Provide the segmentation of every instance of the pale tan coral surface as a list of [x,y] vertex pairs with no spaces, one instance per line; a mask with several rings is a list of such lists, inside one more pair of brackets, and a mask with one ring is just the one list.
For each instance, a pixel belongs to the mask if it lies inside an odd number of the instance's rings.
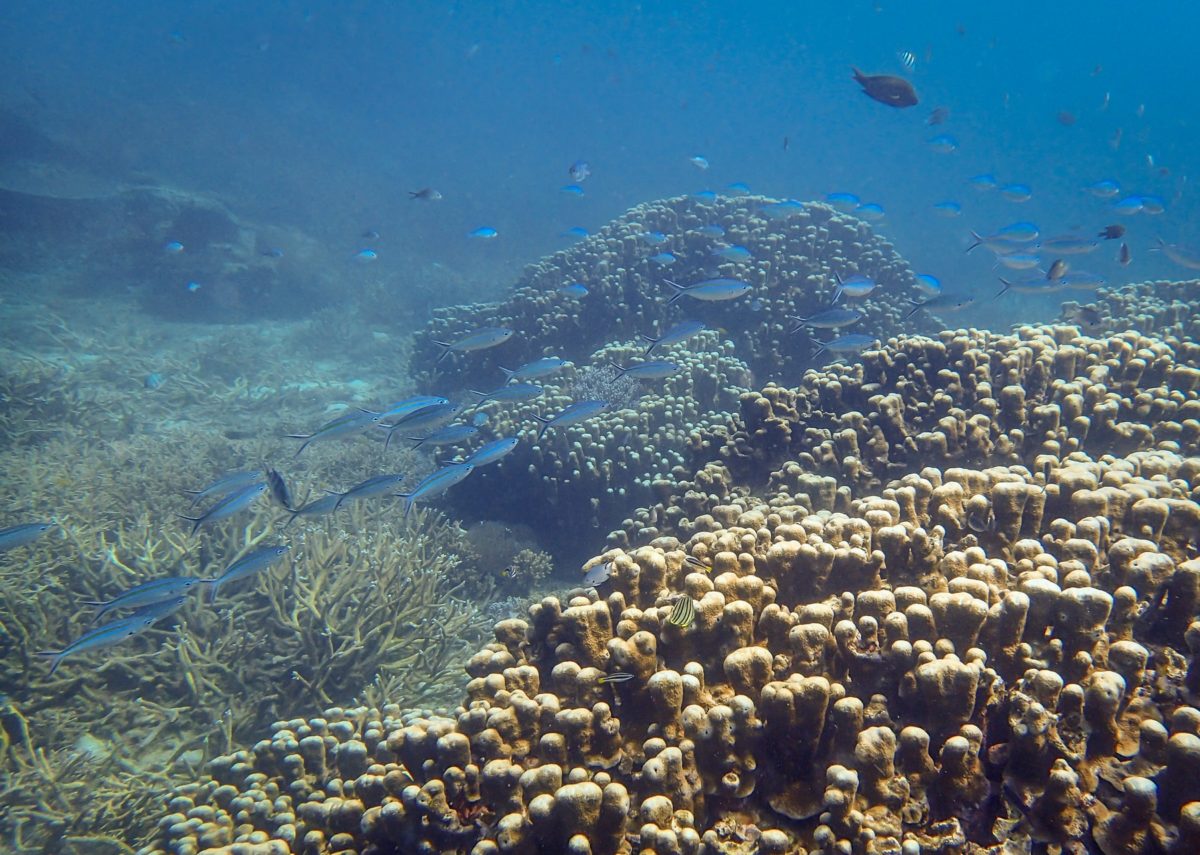
[[[859,466],[851,442],[870,430],[854,421],[854,396],[885,394],[879,385],[858,392],[835,375],[805,378],[813,397],[847,393],[845,441],[806,435],[803,418],[777,418],[781,431],[747,432],[726,466],[701,468],[709,492],[633,536],[650,540],[611,548],[586,566],[612,562],[609,582],[533,604],[526,619],[499,621],[492,641],[469,660],[465,703],[448,719],[405,715],[396,707],[333,710],[321,718],[280,720],[270,738],[214,761],[209,778],[175,791],[151,852],[565,852],[889,852],[1070,851],[1190,853],[1200,842],[1200,591],[1200,458],[1195,456],[1196,354],[1138,336],[1090,340],[1064,329],[1022,332],[1012,340],[968,333],[890,346],[844,376],[870,378],[887,369],[918,383],[926,353],[946,400],[925,411],[915,395],[860,413],[863,419],[893,420],[903,403],[906,429],[883,437],[874,458]],[[917,470],[892,479],[887,464],[897,447],[921,460],[921,434],[933,435]],[[827,474],[808,474],[806,450],[844,441]],[[1021,380],[1031,394],[1008,410],[994,393]],[[695,620],[683,626],[667,620],[681,595],[694,601]],[[1056,420],[1047,413],[1077,401],[1077,414]]]

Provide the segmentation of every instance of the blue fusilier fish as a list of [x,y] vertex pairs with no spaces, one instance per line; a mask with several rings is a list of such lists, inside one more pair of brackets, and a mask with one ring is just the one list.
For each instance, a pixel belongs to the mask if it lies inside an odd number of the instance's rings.
[[256,483],[242,488],[227,495],[219,500],[204,513],[196,518],[180,514],[180,518],[193,522],[192,534],[196,533],[201,526],[213,523],[228,518],[250,506],[255,500],[267,492],[268,486],[264,483]]
[[433,341],[443,349],[436,362],[439,362],[452,352],[469,352],[492,348],[501,344],[510,339],[515,334],[511,328],[484,328],[468,334],[452,342]]
[[452,421],[463,411],[464,407],[461,403],[447,403],[441,404],[434,404],[415,411],[390,425],[386,425],[388,435],[385,444],[385,452],[390,446],[390,442],[396,431],[402,428],[407,432],[414,432],[423,430],[434,431]]
[[311,517],[322,516],[333,512],[340,506],[342,494],[328,494],[306,504],[299,508],[292,510],[291,515],[284,527],[290,525],[298,516]]
[[[329,510],[329,512],[337,510],[347,499],[356,500],[378,496],[390,493],[400,485],[406,476],[401,473],[394,473],[390,474],[383,474],[371,477],[343,492],[325,491],[329,495],[336,496],[337,500]],[[294,511],[294,515],[304,513],[304,508]]]
[[494,440],[482,446],[466,458],[463,462],[476,467],[487,465],[497,462],[515,449],[519,443],[519,439],[515,437],[507,437]]
[[543,423],[537,434],[539,439],[550,426],[564,427],[580,423],[611,408],[610,402],[599,400],[586,400],[570,404],[554,417],[550,418],[535,416],[533,417]]
[[997,256],[997,263],[1010,269],[1017,270],[1023,270],[1032,269],[1039,266],[1041,262],[1041,258],[1039,254],[1026,252],[1013,252],[1015,253],[1002,254]]
[[819,346],[813,355],[814,357],[824,352],[828,352],[840,355],[861,353],[872,346],[879,340],[875,337],[862,334],[851,334],[839,337],[827,342],[820,342]]
[[739,245],[732,245],[712,250],[712,255],[729,261],[740,262],[746,261],[752,258],[752,254],[746,247]]
[[421,481],[411,493],[400,493],[395,496],[405,499],[405,508],[404,515],[407,516],[417,501],[423,501],[441,494],[470,475],[475,470],[475,464],[466,462],[447,465],[437,470]]
[[1032,196],[1032,191],[1029,185],[1021,183],[1011,183],[1000,187],[1000,193],[1005,199],[1015,202],[1024,202],[1029,200]]
[[832,192],[827,194],[824,199],[826,203],[840,211],[847,213],[851,212],[861,204],[861,200],[859,196],[855,194],[847,192]]
[[440,429],[423,437],[409,436],[408,439],[415,441],[414,450],[424,445],[439,447],[449,445],[459,444],[476,435],[480,429],[476,426],[467,424],[453,424]]
[[232,564],[218,577],[207,581],[212,585],[210,601],[215,602],[220,588],[224,585],[253,575],[269,567],[281,559],[289,550],[288,545],[277,545],[259,549],[244,556]]
[[1169,243],[1158,237],[1156,247],[1151,248],[1151,251],[1160,251],[1169,259],[1176,264],[1194,270],[1200,270],[1200,251],[1178,243]]
[[796,200],[790,199],[783,201],[767,205],[762,208],[760,212],[768,219],[777,220],[783,220],[800,213],[804,210],[804,204]]
[[868,296],[878,287],[876,282],[870,277],[862,274],[854,274],[844,279],[835,271],[834,275],[838,285],[834,292],[831,303],[837,303],[842,297],[853,298],[862,298]]
[[157,618],[150,616],[133,616],[111,622],[88,631],[58,651],[41,651],[36,655],[53,658],[53,663],[47,677],[52,676],[64,660],[76,654],[112,646],[124,642],[151,627]]
[[964,310],[975,303],[975,297],[971,295],[944,293],[922,302],[915,302],[914,308],[904,316],[905,321],[918,311],[923,309],[937,310],[941,314]]
[[[127,616],[131,619],[150,618],[157,621],[169,616],[180,609],[187,602],[188,594],[182,594],[176,597],[158,602],[145,605],[136,609]],[[207,580],[197,580],[203,584],[207,584]]]
[[500,370],[506,375],[506,381],[537,379],[553,373],[570,364],[566,359],[551,356],[532,361],[512,370],[500,366]]
[[1042,249],[1051,255],[1072,255],[1087,254],[1099,248],[1100,244],[1099,240],[1072,235],[1062,235],[1045,239],[1041,245]]
[[936,297],[942,293],[942,285],[939,279],[931,274],[915,274],[915,286],[925,297]]
[[35,522],[13,526],[0,530],[0,552],[15,548],[32,542],[54,527],[55,523],[51,522]]
[[675,363],[667,361],[651,361],[625,367],[609,360],[610,365],[618,371],[618,377],[626,376],[639,380],[656,380],[669,378],[682,370],[681,366]]
[[861,218],[870,221],[878,221],[884,218],[886,212],[881,204],[872,202],[862,204],[856,207],[852,213]]
[[723,301],[735,299],[749,292],[753,286],[739,280],[725,278],[716,278],[695,283],[688,286],[683,286],[671,280],[663,280],[677,291],[668,302],[668,306],[684,296],[703,301]]
[[706,330],[706,326],[702,321],[687,320],[673,326],[658,338],[642,335],[642,338],[651,343],[642,356],[648,356],[658,347],[664,347],[681,342]]
[[341,438],[363,432],[381,422],[383,417],[379,414],[360,410],[353,410],[342,415],[325,424],[309,435],[285,435],[289,438],[305,440],[294,454],[298,456],[312,442]]
[[470,390],[472,394],[478,395],[479,399],[476,406],[480,405],[489,400],[501,402],[521,402],[531,400],[541,396],[544,391],[543,387],[528,383],[519,383],[500,387],[488,392]]
[[429,406],[448,403],[448,399],[440,396],[432,396],[425,395],[410,397],[394,403],[377,413],[383,420],[397,420],[413,414],[417,411]]
[[195,577],[167,577],[151,580],[133,587],[106,601],[84,601],[85,605],[97,607],[97,611],[91,622],[95,624],[111,611],[126,608],[137,608],[177,599],[206,581]]
[[797,326],[792,330],[793,334],[806,326],[817,329],[836,329],[856,323],[865,317],[864,313],[857,309],[841,308],[831,308],[806,317],[796,316],[786,316],[790,319],[797,321]]

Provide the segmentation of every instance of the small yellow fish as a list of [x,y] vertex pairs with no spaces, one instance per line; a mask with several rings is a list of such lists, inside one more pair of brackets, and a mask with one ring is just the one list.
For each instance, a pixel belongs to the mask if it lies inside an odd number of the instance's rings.
[[622,683],[633,679],[634,675],[628,672],[618,671],[600,677],[597,682],[601,684],[614,683]]

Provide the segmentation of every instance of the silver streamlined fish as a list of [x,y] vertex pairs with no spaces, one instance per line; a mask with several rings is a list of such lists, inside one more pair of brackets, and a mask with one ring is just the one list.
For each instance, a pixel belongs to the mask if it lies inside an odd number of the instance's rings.
[[195,534],[201,526],[206,525],[228,518],[250,506],[254,501],[268,491],[268,484],[260,482],[242,488],[225,496],[212,506],[204,513],[196,517],[179,514],[179,517],[193,523],[191,533]]
[[395,494],[400,498],[405,499],[405,508],[404,515],[407,516],[416,502],[426,500],[444,492],[470,475],[475,470],[475,465],[471,463],[458,463],[444,466],[425,478],[409,493]]
[[219,591],[222,586],[255,574],[271,566],[285,556],[290,548],[286,545],[276,545],[259,549],[244,556],[233,563],[219,576],[205,581],[212,585],[210,601],[215,602]]

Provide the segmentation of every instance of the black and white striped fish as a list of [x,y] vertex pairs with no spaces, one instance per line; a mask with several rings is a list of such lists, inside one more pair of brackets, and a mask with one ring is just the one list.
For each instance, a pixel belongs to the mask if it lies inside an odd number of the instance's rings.
[[695,618],[695,606],[693,601],[690,597],[685,595],[679,598],[676,602],[670,614],[667,619],[668,623],[684,629],[688,628],[693,622]]

